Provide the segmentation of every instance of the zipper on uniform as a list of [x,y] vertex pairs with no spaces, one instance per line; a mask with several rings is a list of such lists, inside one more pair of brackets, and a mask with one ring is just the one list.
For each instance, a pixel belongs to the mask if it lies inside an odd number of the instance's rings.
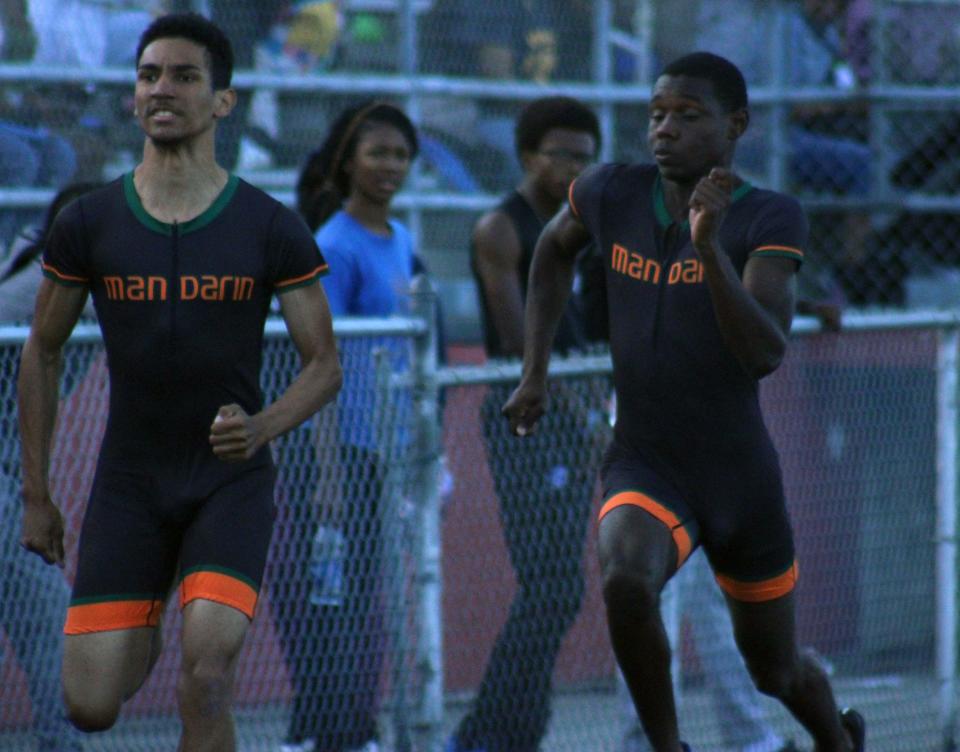
[[654,322],[652,339],[654,350],[658,349],[661,328],[663,304],[665,288],[669,274],[669,263],[675,254],[676,248],[679,244],[680,226],[675,220],[664,230],[662,247],[663,251],[659,260],[660,266],[660,273],[657,285],[657,294],[654,315]]
[[175,376],[178,368],[176,341],[177,337],[177,307],[180,293],[179,280],[179,224],[175,220],[172,225],[171,238],[171,245],[170,314],[169,329],[170,367]]

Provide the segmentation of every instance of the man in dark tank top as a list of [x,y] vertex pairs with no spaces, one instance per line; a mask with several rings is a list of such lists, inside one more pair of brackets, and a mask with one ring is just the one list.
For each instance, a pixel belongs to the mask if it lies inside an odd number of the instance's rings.
[[[532,441],[522,441],[511,435],[499,411],[512,386],[492,386],[482,406],[483,433],[506,541],[519,585],[506,622],[499,633],[474,704],[448,742],[447,751],[537,751],[549,720],[551,677],[561,642],[579,610],[585,585],[581,565],[594,481],[591,468],[600,457],[596,434],[603,421],[595,396],[605,393],[595,379],[559,384],[553,392],[553,427]],[[497,207],[480,217],[472,232],[471,261],[481,304],[487,358],[518,358],[523,352],[523,317],[528,273],[537,239],[546,222],[561,208],[571,181],[595,158],[601,141],[597,116],[583,104],[567,97],[547,97],[530,102],[518,118],[515,131],[516,150],[524,172],[521,182]],[[582,325],[572,304],[567,306],[558,328],[554,349],[562,354],[583,346]]]

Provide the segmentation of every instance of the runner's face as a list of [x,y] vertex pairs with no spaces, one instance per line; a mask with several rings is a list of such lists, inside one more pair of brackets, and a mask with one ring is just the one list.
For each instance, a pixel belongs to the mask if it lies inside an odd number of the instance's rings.
[[709,173],[711,167],[729,164],[734,144],[739,131],[734,115],[725,112],[715,93],[713,84],[708,80],[686,76],[674,76],[664,75],[657,80],[651,101],[648,129],[648,143],[650,151],[664,178],[677,182],[691,182]]
[[596,158],[597,145],[594,136],[587,132],[556,128],[548,131],[541,140],[538,150],[534,153],[532,161],[527,162],[536,182],[552,199],[561,202],[565,200],[570,183]]
[[409,171],[412,158],[410,145],[402,132],[392,125],[381,123],[371,123],[363,128],[353,155],[346,165],[350,180],[352,196],[361,196],[377,205],[388,205],[403,183]]
[[212,129],[217,118],[227,115],[232,107],[231,89],[215,91],[212,86],[209,61],[204,47],[187,39],[179,38],[163,38],[150,43],[144,50],[138,65],[135,92],[135,112],[139,123],[147,136],[157,144],[174,144],[185,141]]

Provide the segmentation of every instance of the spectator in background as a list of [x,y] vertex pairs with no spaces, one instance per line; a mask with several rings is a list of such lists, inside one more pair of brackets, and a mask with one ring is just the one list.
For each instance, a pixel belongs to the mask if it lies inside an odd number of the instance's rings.
[[[510,559],[517,578],[517,589],[507,620],[497,636],[477,696],[447,744],[447,752],[533,752],[538,749],[549,720],[553,669],[563,640],[579,611],[584,589],[582,558],[594,482],[590,469],[599,456],[598,436],[603,422],[593,380],[559,385],[552,394],[555,409],[545,429],[529,440],[519,441],[508,433],[499,409],[513,388],[509,385],[490,387],[481,409],[484,440]],[[470,258],[480,297],[486,354],[491,358],[519,357],[523,351],[523,314],[529,269],[535,243],[544,225],[563,204],[569,184],[596,157],[601,143],[598,118],[586,105],[568,97],[549,97],[529,102],[515,123],[515,150],[525,175],[517,187],[474,225]],[[558,353],[577,349],[586,344],[575,306],[566,309],[555,344]]]
[[[60,677],[63,643],[61,627],[69,598],[69,588],[61,570],[47,566],[37,557],[24,550],[20,545],[19,458],[14,387],[16,380],[16,350],[11,346],[0,351],[0,518],[0,626],[25,676],[32,713],[31,728],[38,752],[79,752],[82,748],[79,734],[67,721],[61,695]],[[15,247],[0,268],[0,324],[29,322],[42,277],[40,258],[48,231],[60,209],[72,200],[98,186],[78,183],[69,185],[58,192],[47,209],[44,223]],[[77,383],[76,361],[69,361],[67,370],[70,383]],[[18,704],[7,702],[0,706],[14,711]],[[0,711],[0,726],[6,726],[4,714]],[[92,306],[88,303],[85,313],[92,316]]]
[[[71,143],[76,153],[76,180],[111,180],[124,170],[132,168],[141,144],[141,134],[132,115],[132,102],[127,89],[115,85],[62,81],[33,86],[26,90],[28,102],[23,116],[52,127]],[[39,40],[33,62],[65,69],[96,71],[105,67],[129,68],[135,61],[136,41],[141,33],[164,7],[164,0],[30,0],[30,16]]]
[[[264,30],[271,29],[278,20],[283,9],[294,4],[283,0],[261,0],[242,2],[234,0],[213,0],[210,4],[212,18],[233,41],[236,67],[241,71],[254,70],[257,45],[264,35]],[[236,108],[229,119],[223,123],[217,146],[217,160],[228,169],[235,170],[240,163],[243,136],[250,131],[249,115],[255,92],[251,90],[239,90]],[[296,5],[329,5],[333,3],[296,3]]]
[[[363,338],[342,340],[340,348],[345,375],[343,394],[337,405],[342,479],[338,509],[321,526],[338,526],[343,542],[342,592],[338,601],[314,602],[304,611],[304,597],[310,588],[308,566],[303,559],[279,563],[284,575],[273,578],[277,621],[294,689],[293,707],[283,751],[336,752],[379,749],[377,722],[378,691],[386,640],[381,606],[384,552],[381,525],[387,458],[376,434],[372,347],[385,344],[394,354],[394,367],[403,368],[410,354],[398,351],[396,343]],[[315,233],[331,271],[324,284],[334,316],[387,316],[407,311],[409,290],[415,264],[412,238],[404,226],[390,216],[391,202],[402,185],[419,148],[417,132],[407,116],[394,105],[376,101],[349,108],[334,121],[322,145],[310,157],[297,182],[298,209]],[[317,514],[316,510],[303,513],[293,537],[311,538]],[[310,497],[291,502],[309,506]],[[292,548],[304,551],[306,546],[293,543]]]
[[[23,87],[5,85],[0,94],[0,187],[60,187],[72,178],[76,170],[77,159],[74,149],[67,140],[50,129],[51,123],[38,122],[27,107],[28,94]],[[37,44],[37,35],[29,17],[27,0],[4,0],[0,5],[0,30],[3,40],[1,51],[3,62],[27,62],[33,59]],[[0,253],[5,252],[19,231],[36,218],[37,213],[31,210],[0,208]]]
[[[875,241],[874,252],[850,272],[850,288],[858,280],[869,297],[867,302],[892,302],[921,307],[954,306],[957,299],[956,269],[960,266],[960,253],[954,240],[960,231],[957,211],[912,211],[906,208],[889,216]],[[869,71],[878,80],[909,87],[954,86],[960,81],[960,4],[933,2],[898,3],[882,7],[882,16],[876,17],[877,5],[870,0],[853,0],[851,11],[851,35],[864,39],[872,38],[875,23],[884,55],[878,71]],[[954,106],[944,107],[943,101],[924,102],[884,113],[891,140],[900,151],[890,171],[893,190],[955,196],[960,190],[960,116]]]
[[0,37],[2,41],[0,48],[0,59],[6,62],[20,62],[30,60],[35,52],[36,44],[36,35],[28,16],[28,0],[3,0],[0,4]]
[[36,63],[96,69],[106,66],[127,66],[135,60],[136,41],[143,30],[165,6],[164,0],[29,0],[29,15],[37,35]]
[[[131,101],[108,87],[67,82],[33,83],[4,86],[0,101],[0,185],[57,189],[71,180],[96,181],[103,179],[114,150],[122,150],[130,139],[139,143],[140,135],[130,115]],[[98,69],[107,66],[128,66],[133,63],[137,37],[163,3],[150,0],[126,0],[120,4],[86,0],[6,0],[0,4],[0,24],[3,28],[5,59],[63,68]],[[38,212],[29,209],[0,212],[0,243],[9,243],[15,233],[38,218]]]
[[[684,34],[672,34],[673,26],[662,27],[658,34],[658,55],[666,60],[694,48],[718,54],[734,62],[741,69],[749,85],[769,84],[775,79],[770,45],[783,45],[785,62],[784,83],[787,87],[824,86],[851,92],[863,82],[857,75],[864,71],[859,47],[854,58],[846,41],[846,3],[842,0],[792,0],[784,5],[786,41],[776,35],[774,24],[778,6],[761,0],[684,0],[686,15],[672,14],[668,20],[684,24],[689,17],[696,18],[696,24],[687,24]],[[788,131],[789,176],[796,189],[865,195],[869,186],[871,152],[863,137],[864,114],[857,104],[852,112],[846,104],[815,104],[792,107]],[[753,123],[737,150],[737,166],[755,176],[764,172],[769,153],[767,113],[759,106],[754,113]]]
[[[462,77],[476,77],[498,81],[521,80],[548,83],[555,79],[561,50],[558,43],[563,5],[547,0],[524,0],[520,2],[477,2],[473,0],[439,0],[420,21],[422,71]],[[478,161],[475,171],[486,188],[500,190],[523,179],[514,157],[513,126],[520,107],[515,100],[461,100],[454,103],[445,99],[425,102],[423,115],[425,124],[464,142],[478,140],[483,148],[471,157]]]

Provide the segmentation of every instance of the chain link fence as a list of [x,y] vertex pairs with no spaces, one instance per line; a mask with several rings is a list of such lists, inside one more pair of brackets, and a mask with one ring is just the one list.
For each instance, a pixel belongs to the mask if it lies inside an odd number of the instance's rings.
[[[31,0],[25,23],[4,15],[0,27],[0,249],[39,217],[58,186],[76,179],[112,179],[135,164],[143,140],[132,113],[133,51],[138,33],[157,12],[192,8],[211,15],[229,31],[237,49],[239,108],[219,132],[220,157],[244,177],[290,204],[297,170],[339,110],[371,95],[399,101],[422,129],[423,154],[397,202],[438,281],[452,340],[477,341],[478,322],[467,252],[472,221],[518,178],[510,122],[525,100],[567,92],[594,104],[602,121],[603,159],[645,159],[646,101],[660,65],[692,49],[713,49],[740,64],[750,84],[753,117],[736,165],[752,182],[798,194],[808,211],[813,235],[801,281],[803,294],[860,307],[955,307],[960,289],[956,252],[960,77],[960,3],[955,0],[629,0],[561,1],[349,0],[310,2],[187,0]],[[512,367],[429,369],[424,337],[393,334],[344,354],[348,376],[363,373],[367,399],[328,410],[278,443],[277,527],[259,615],[245,647],[237,693],[240,748],[267,751],[321,719],[347,737],[374,717],[385,749],[437,749],[455,728],[483,728],[481,705],[512,741],[545,723],[544,750],[619,750],[636,736],[616,682],[597,582],[590,469],[604,440],[605,364],[587,358],[557,381],[559,410],[537,444],[516,450],[495,417]],[[840,701],[862,708],[870,721],[871,750],[949,749],[955,710],[954,558],[956,325],[951,319],[902,315],[891,329],[885,319],[852,317],[843,335],[797,336],[786,364],[764,386],[765,408],[780,454],[799,543],[801,637],[829,666]],[[29,619],[41,602],[50,614],[62,609],[64,583],[9,562],[0,583],[5,632],[0,669],[0,748],[32,750],[31,722],[39,717],[48,739],[60,733],[54,710],[37,711],[52,685],[27,681],[57,669],[40,651],[50,618]],[[715,677],[737,674],[728,652],[702,635],[703,615],[716,612],[712,590],[677,581],[671,612],[685,737],[707,749],[740,749],[745,721],[722,698]],[[69,348],[53,477],[68,518],[68,549],[74,549],[106,406],[106,373],[95,330],[80,333]],[[87,750],[152,750],[176,745],[174,703],[179,615],[170,608],[165,623],[167,653],[114,732],[82,740]],[[4,338],[0,358],[4,531],[13,531],[17,464],[11,389],[20,334]],[[266,353],[264,389],[269,397],[296,371],[296,353],[275,328]],[[528,495],[562,500],[535,523],[508,533],[511,503]],[[797,726],[769,701],[757,699],[760,718],[775,734],[807,744]],[[533,694],[554,652],[552,715],[512,692]],[[513,609],[534,625],[535,644],[497,638]],[[366,425],[366,437],[342,435],[341,418],[351,414]],[[399,350],[416,352],[407,375],[390,377]],[[321,553],[339,551],[353,564],[338,572]],[[442,498],[441,446],[454,488]],[[526,588],[517,572],[525,569],[551,589]],[[540,554],[564,551],[562,563]]]
[[[508,437],[498,409],[520,371],[516,363],[435,368],[430,331],[415,320],[341,320],[336,325],[348,386],[338,403],[276,443],[278,513],[269,566],[256,619],[241,656],[236,701],[240,750],[278,750],[284,739],[318,737],[322,749],[348,749],[375,728],[381,749],[438,750],[451,733],[495,736],[504,749],[540,748],[547,750],[637,750],[635,717],[618,685],[606,632],[595,550],[596,468],[608,438],[609,358],[602,353],[558,361],[552,366],[552,410],[531,441]],[[952,739],[956,696],[956,504],[958,323],[952,315],[851,316],[845,333],[822,335],[803,319],[784,365],[763,384],[762,401],[781,459],[802,573],[798,593],[800,638],[828,667],[840,703],[857,706],[870,721],[870,750],[943,750]],[[68,348],[51,478],[67,522],[68,567],[43,588],[14,589],[28,557],[14,545],[5,546],[0,651],[0,749],[33,750],[31,724],[43,702],[57,704],[26,673],[56,689],[57,650],[37,636],[62,622],[66,582],[72,577],[76,539],[105,418],[109,383],[95,327],[82,327]],[[749,690],[740,703],[730,689],[746,678],[723,621],[723,603],[706,569],[695,558],[669,588],[664,612],[673,638],[683,734],[699,749],[746,750],[748,726],[808,746],[804,733],[779,706]],[[166,650],[149,681],[126,707],[115,730],[82,739],[85,750],[153,750],[176,745],[175,693],[180,616],[172,606],[163,622]],[[12,433],[15,359],[26,330],[10,326],[1,332],[5,530],[17,528],[18,447]],[[262,382],[268,398],[295,376],[298,358],[279,321],[269,326]],[[329,577],[336,549],[320,531],[340,535],[340,579]],[[370,453],[364,453],[356,425],[372,427]]]

